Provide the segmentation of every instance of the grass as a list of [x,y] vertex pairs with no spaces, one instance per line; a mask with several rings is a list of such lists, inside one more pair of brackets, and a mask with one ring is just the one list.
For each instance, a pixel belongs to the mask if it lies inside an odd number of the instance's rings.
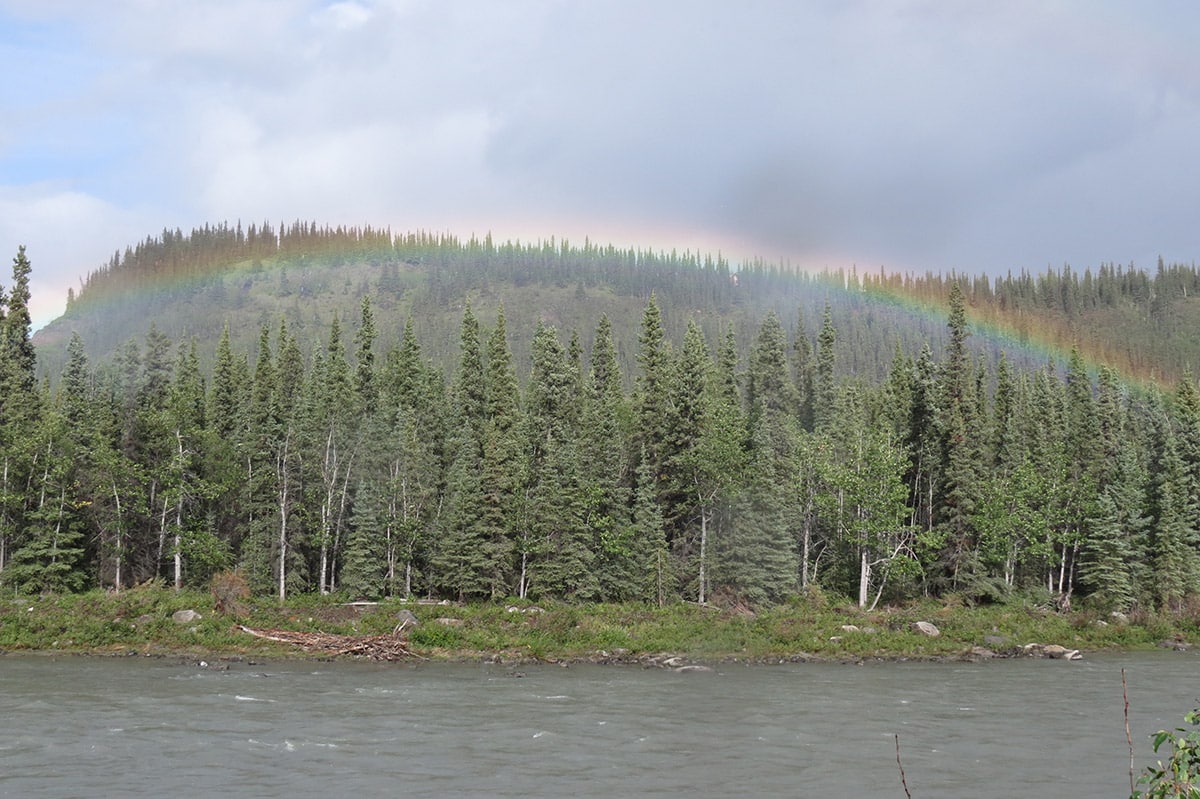
[[[1000,654],[1016,653],[1023,644],[1038,642],[1087,651],[1150,647],[1165,639],[1190,640],[1198,635],[1195,618],[1150,615],[1127,624],[1109,623],[1096,612],[1058,613],[1024,602],[969,608],[952,601],[918,603],[866,613],[849,604],[799,601],[754,612],[747,609],[721,609],[681,603],[660,608],[643,604],[539,605],[513,600],[508,604],[428,605],[391,600],[369,606],[351,607],[336,597],[303,596],[282,604],[266,598],[247,601],[234,613],[217,613],[211,594],[178,592],[154,585],[117,593],[93,592],[76,595],[12,598],[0,604],[0,651],[173,654],[189,653],[299,657],[304,654],[293,647],[253,638],[235,626],[375,636],[392,632],[401,609],[414,613],[420,624],[408,632],[411,649],[432,659],[636,659],[669,652],[696,660],[741,660],[757,662],[816,658],[853,661],[868,659],[949,658],[969,656],[973,647],[985,647]],[[942,633],[934,639],[914,630],[916,620],[932,621]],[[203,618],[186,624],[175,623],[173,612],[194,608]]]

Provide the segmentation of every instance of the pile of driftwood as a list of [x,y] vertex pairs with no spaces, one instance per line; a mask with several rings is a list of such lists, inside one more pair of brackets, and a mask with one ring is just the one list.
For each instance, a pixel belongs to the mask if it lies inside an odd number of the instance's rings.
[[402,638],[397,634],[367,636],[339,635],[320,632],[305,632],[282,630],[257,630],[241,625],[237,625],[240,630],[254,636],[268,640],[298,645],[308,652],[316,652],[332,656],[355,656],[377,660],[394,661],[404,660],[418,657],[411,652]]

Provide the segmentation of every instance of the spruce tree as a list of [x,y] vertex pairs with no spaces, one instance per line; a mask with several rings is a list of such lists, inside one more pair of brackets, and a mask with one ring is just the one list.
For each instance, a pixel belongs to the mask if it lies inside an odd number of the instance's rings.
[[645,591],[641,528],[631,524],[629,507],[631,493],[628,474],[629,466],[626,450],[628,410],[625,402],[610,321],[606,315],[602,315],[595,333],[589,372],[585,386],[585,401],[580,433],[582,493],[585,499],[585,524],[593,536],[592,548],[595,553],[595,570],[603,598],[610,600],[648,597]]
[[1081,581],[1091,592],[1095,601],[1107,610],[1124,612],[1130,609],[1136,598],[1136,588],[1134,578],[1135,538],[1145,526],[1143,517],[1136,516],[1139,504],[1123,508],[1117,501],[1123,492],[1115,482],[1098,497],[1089,525],[1090,534],[1082,556]]
[[827,301],[824,308],[821,328],[818,335],[815,370],[815,386],[812,404],[813,429],[820,430],[826,429],[835,415],[834,405],[836,396],[834,373],[836,358],[835,350],[837,335],[832,319],[832,311]]
[[641,457],[637,468],[632,529],[629,550],[629,560],[632,567],[630,576],[633,583],[631,597],[656,602],[661,608],[669,598],[676,597],[676,577],[672,568],[672,560],[667,545],[661,508],[657,500],[656,480],[648,458]]
[[36,358],[31,339],[31,321],[29,311],[31,266],[22,244],[13,262],[13,284],[7,295],[0,291],[0,581],[5,580],[5,571],[14,549],[22,543],[27,501],[26,483],[32,481],[35,433],[41,420],[41,402],[36,389]]
[[1176,435],[1160,406],[1156,405],[1154,412],[1155,435],[1151,472],[1154,477],[1151,489],[1151,528],[1149,557],[1154,567],[1155,599],[1160,607],[1175,611],[1180,610],[1185,597],[1200,590],[1200,564],[1197,552],[1197,531],[1194,525],[1196,498],[1189,493],[1189,484],[1186,466],[1179,452]]
[[639,368],[634,391],[635,436],[633,444],[637,451],[643,451],[650,460],[653,471],[660,476],[665,457],[666,436],[663,426],[667,408],[667,393],[670,363],[662,323],[661,313],[656,296],[652,294],[645,308],[639,338],[639,350],[637,358]]
[[36,467],[30,475],[29,506],[26,516],[27,527],[25,536],[14,552],[5,572],[5,583],[26,594],[71,592],[83,589],[90,582],[83,566],[86,553],[79,499],[75,494],[75,453],[69,445],[65,421],[56,409],[45,414],[35,433],[38,458]]
[[480,520],[481,536],[485,543],[492,598],[508,595],[512,584],[513,552],[524,466],[519,401],[519,390],[508,343],[505,314],[501,307],[495,327],[488,338],[487,346],[485,418],[483,422],[482,483],[483,514]]
[[593,572],[593,535],[585,525],[586,503],[579,456],[577,427],[574,423],[576,383],[570,361],[553,327],[539,323],[531,346],[532,368],[528,393],[527,421],[528,425],[529,493],[528,521],[533,535],[531,546],[517,546],[528,567],[522,573],[533,593],[585,600],[597,599],[600,588]]
[[[308,399],[307,424],[311,445],[308,459],[313,465],[310,471],[319,493],[317,499],[318,590],[325,594],[336,589],[338,559],[348,523],[354,479],[354,464],[360,448],[361,434],[365,429],[377,434],[376,421],[366,412],[364,403],[375,403],[372,378],[353,375],[342,344],[340,323],[335,315],[331,325],[323,357],[314,363]],[[370,310],[367,304],[363,325],[369,331],[364,334],[360,328],[360,367],[370,370],[373,360],[361,351],[372,337]]]

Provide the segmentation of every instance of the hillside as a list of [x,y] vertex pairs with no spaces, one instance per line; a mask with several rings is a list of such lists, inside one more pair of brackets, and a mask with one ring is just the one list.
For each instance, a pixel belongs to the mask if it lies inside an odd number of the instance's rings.
[[[1186,371],[1196,355],[1197,271],[1164,264],[1153,274],[1110,267],[996,279],[847,273],[800,274],[765,264],[551,242],[526,245],[298,225],[284,232],[219,228],[146,240],[89,277],[63,318],[39,333],[35,359],[25,311],[29,265],[20,252],[0,329],[0,452],[9,489],[0,493],[0,586],[26,592],[127,586],[157,577],[197,588],[230,568],[257,594],[342,591],[354,597],[548,598],[581,601],[780,603],[820,590],[856,599],[860,607],[933,595],[987,603],[1021,592],[1064,609],[1077,597],[1099,610],[1188,612],[1200,584],[1200,392]],[[61,376],[46,393],[36,372]]]
[[827,303],[839,332],[837,361],[840,372],[876,380],[886,375],[897,345],[913,356],[927,342],[937,356],[945,339],[944,313],[950,282],[961,281],[976,336],[971,345],[992,363],[1002,349],[1015,363],[1038,369],[1050,356],[1061,362],[1074,344],[1095,364],[1108,363],[1129,376],[1169,383],[1200,362],[1200,341],[1188,333],[1200,325],[1200,280],[1194,267],[1161,266],[1155,275],[1108,266],[1081,274],[1068,270],[1002,278],[827,272],[812,275],[758,262],[733,266],[719,257],[619,249],[551,241],[529,245],[416,233],[396,237],[385,231],[332,229],[297,223],[288,229],[207,227],[188,234],[166,231],[118,254],[87,278],[79,294],[70,296],[67,312],[35,335],[42,377],[58,379],[71,333],[80,333],[92,362],[107,363],[126,342],[142,340],[152,325],[173,341],[197,340],[201,362],[208,365],[223,328],[228,324],[235,349],[252,350],[263,325],[277,328],[282,320],[306,353],[325,339],[334,314],[352,328],[365,296],[375,308],[381,353],[396,343],[405,321],[412,318],[427,357],[447,368],[457,353],[458,324],[468,301],[484,327],[492,325],[501,306],[516,337],[514,355],[521,378],[528,374],[529,356],[525,342],[539,320],[579,336],[586,351],[600,316],[611,319],[623,373],[633,373],[637,323],[651,292],[659,299],[668,340],[680,343],[689,320],[696,320],[713,342],[724,325],[732,325],[743,356],[763,314],[776,311],[794,339],[801,323],[812,342]]

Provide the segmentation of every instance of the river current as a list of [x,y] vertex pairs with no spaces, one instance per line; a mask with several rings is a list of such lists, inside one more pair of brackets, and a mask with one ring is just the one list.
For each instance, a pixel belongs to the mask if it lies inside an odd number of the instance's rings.
[[1087,657],[1084,661],[1015,660],[980,663],[793,664],[770,666],[720,665],[710,672],[683,673],[638,667],[278,662],[202,666],[194,661],[9,655],[0,657],[0,797],[192,796],[317,797],[628,797],[632,796],[753,797],[904,797],[894,738],[913,797],[1128,796],[1129,754],[1124,725],[1121,668],[1128,674],[1131,724],[1138,770],[1152,759],[1148,734],[1178,725],[1200,697],[1200,656],[1166,651]]

